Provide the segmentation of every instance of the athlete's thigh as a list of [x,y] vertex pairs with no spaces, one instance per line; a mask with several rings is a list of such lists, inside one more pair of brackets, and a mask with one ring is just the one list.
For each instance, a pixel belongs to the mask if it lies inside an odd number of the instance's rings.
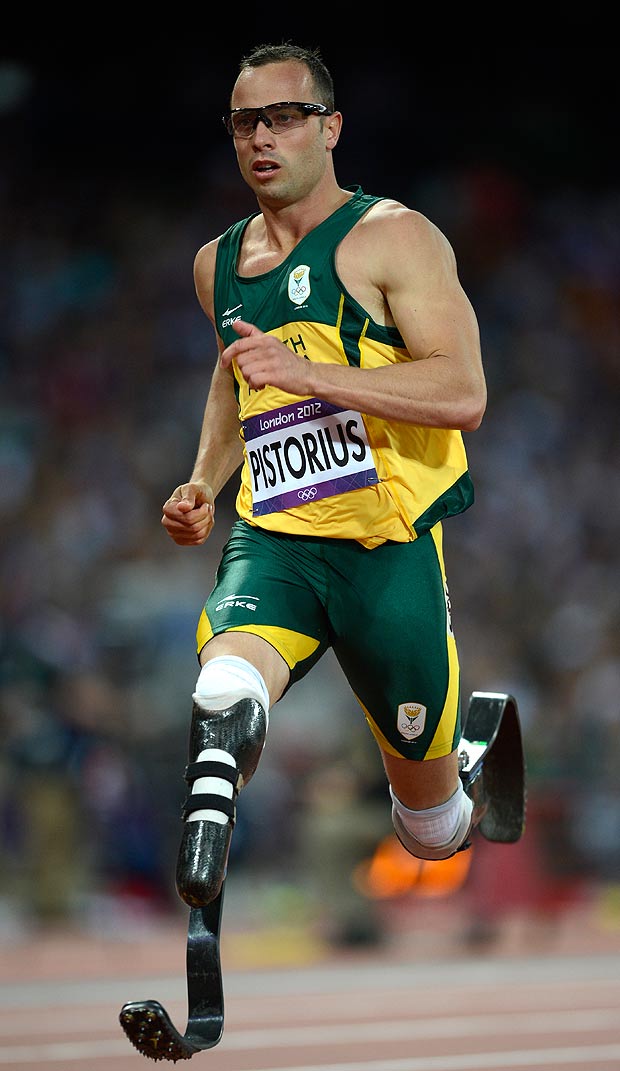
[[291,683],[302,678],[325,651],[328,643],[327,620],[318,589],[322,583],[322,569],[318,560],[307,550],[304,541],[255,528],[242,521],[234,524],[229,538],[223,550],[214,585],[199,619],[197,630],[197,649],[199,653],[213,637],[232,632],[249,633],[267,641],[287,663],[291,674]]
[[336,655],[366,715],[373,734],[384,751],[412,759],[435,758],[451,753],[460,737],[459,674],[457,650],[452,628],[441,542],[442,529],[438,526],[409,544],[386,544],[370,551],[353,552],[338,587],[338,599],[330,605],[330,617],[336,634],[331,638]]

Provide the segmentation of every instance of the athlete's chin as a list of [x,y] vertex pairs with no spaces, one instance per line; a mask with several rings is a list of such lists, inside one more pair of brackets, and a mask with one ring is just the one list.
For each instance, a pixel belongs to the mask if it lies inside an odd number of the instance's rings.
[[253,171],[248,181],[251,187],[256,194],[277,194],[282,192],[285,187],[285,182],[279,171],[270,171],[266,172],[258,171]]
[[254,194],[261,203],[276,208],[282,208],[295,203],[296,199],[289,185],[282,181],[268,181],[251,184]]

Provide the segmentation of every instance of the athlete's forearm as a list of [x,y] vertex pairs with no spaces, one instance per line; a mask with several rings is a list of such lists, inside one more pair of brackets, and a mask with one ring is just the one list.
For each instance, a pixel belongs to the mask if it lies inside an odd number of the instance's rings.
[[428,426],[460,429],[465,431],[474,430],[479,426],[486,404],[486,389],[483,375],[474,369],[466,370],[447,356],[436,355],[421,361],[374,369],[365,369],[307,362],[305,371],[310,380],[312,394],[338,405],[385,419]]
[[[234,325],[241,337],[223,350],[220,359],[222,371],[230,371],[233,360],[249,386],[257,391],[269,384],[297,397],[318,397],[337,405],[388,420],[448,429],[473,430],[480,424],[486,403],[486,387],[478,348],[475,341],[457,339],[449,356],[436,350],[428,356],[374,369],[368,369],[309,360],[299,356],[277,339],[260,331],[255,325],[242,321]],[[422,346],[410,347],[410,352],[420,352]]]
[[226,370],[221,369],[219,365],[215,369],[204,413],[198,449],[191,477],[191,482],[204,481],[211,486],[214,496],[218,494],[241,464],[243,459],[243,449],[239,435],[239,423],[237,402],[234,393],[231,374]]
[[201,441],[190,480],[191,483],[205,482],[212,488],[214,499],[218,495],[233,474],[241,465],[243,458],[242,448],[238,442],[234,447],[230,445],[226,450],[221,443],[215,450]]

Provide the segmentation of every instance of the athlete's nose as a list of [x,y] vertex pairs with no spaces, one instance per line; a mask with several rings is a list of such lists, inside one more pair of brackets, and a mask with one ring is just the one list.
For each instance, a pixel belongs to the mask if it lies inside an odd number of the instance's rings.
[[265,118],[259,116],[256,121],[256,124],[252,135],[254,143],[263,144],[266,142],[273,143],[273,135],[272,124]]

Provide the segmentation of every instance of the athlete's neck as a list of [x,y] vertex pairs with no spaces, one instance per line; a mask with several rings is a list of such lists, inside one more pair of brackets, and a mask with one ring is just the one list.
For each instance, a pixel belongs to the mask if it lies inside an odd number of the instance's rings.
[[264,230],[264,241],[272,251],[287,254],[303,238],[351,198],[352,192],[334,186],[327,195],[316,196],[315,192],[295,203],[278,205],[258,198],[259,207],[262,213],[262,223]]

